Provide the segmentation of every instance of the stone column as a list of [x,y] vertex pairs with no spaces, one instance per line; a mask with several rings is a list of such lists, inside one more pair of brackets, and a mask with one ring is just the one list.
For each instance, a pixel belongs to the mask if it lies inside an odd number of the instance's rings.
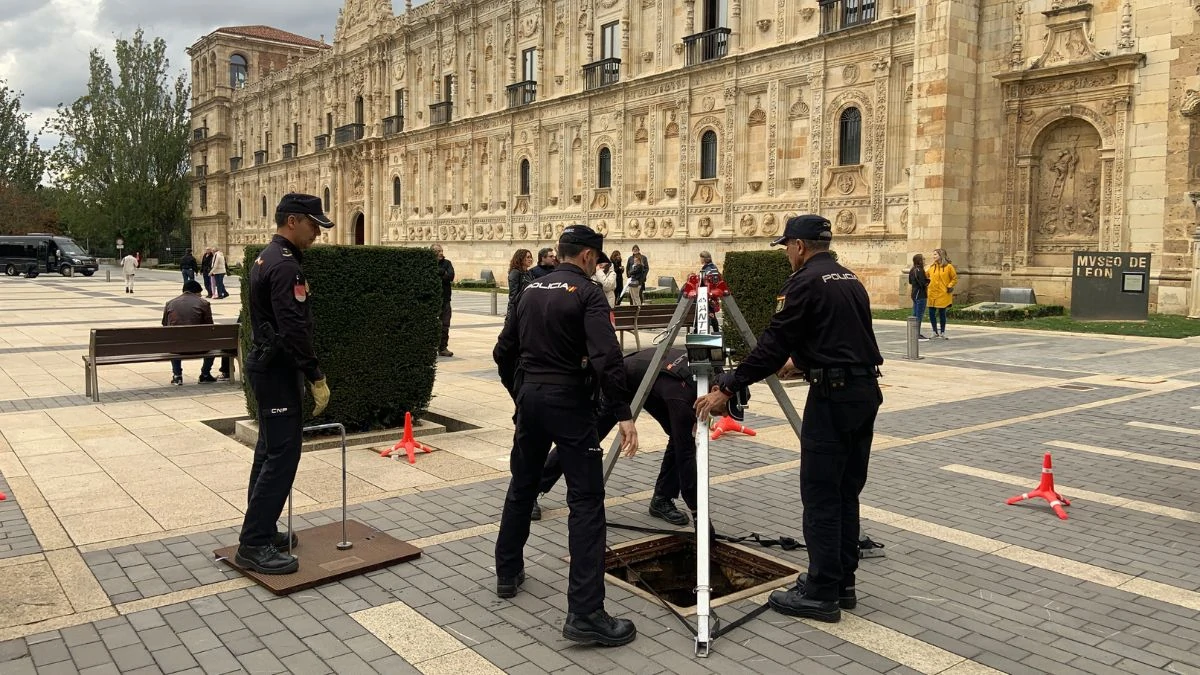
[[1196,210],[1196,226],[1193,232],[1193,264],[1190,299],[1188,315],[1189,318],[1200,318],[1200,191],[1188,192],[1188,196]]

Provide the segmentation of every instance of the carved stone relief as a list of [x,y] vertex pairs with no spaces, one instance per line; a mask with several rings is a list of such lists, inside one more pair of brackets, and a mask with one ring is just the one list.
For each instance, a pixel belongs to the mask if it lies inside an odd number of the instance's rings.
[[669,238],[673,237],[675,229],[673,219],[667,218],[662,220],[661,226],[662,236],[665,238]]
[[697,232],[700,237],[708,237],[712,235],[714,230],[711,217],[701,217],[698,222],[698,227]]
[[645,237],[650,238],[656,237],[658,232],[658,227],[655,218],[647,218],[644,223],[643,230]]
[[757,225],[754,216],[748,213],[742,216],[739,223],[739,228],[742,235],[747,236],[754,236],[757,232]]
[[1095,249],[1098,245],[1099,216],[1101,205],[1101,138],[1094,128],[1084,120],[1072,119],[1046,129],[1038,142],[1039,153],[1036,166],[1034,216],[1031,225],[1034,252],[1062,252],[1079,249]]
[[857,224],[856,217],[853,211],[846,209],[842,209],[837,214],[834,221],[834,231],[838,234],[851,234],[856,230]]

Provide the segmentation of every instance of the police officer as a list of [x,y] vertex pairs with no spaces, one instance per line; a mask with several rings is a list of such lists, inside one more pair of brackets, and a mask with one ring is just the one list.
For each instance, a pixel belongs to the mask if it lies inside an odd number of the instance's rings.
[[[680,495],[691,512],[696,512],[696,419],[694,407],[697,398],[696,385],[686,353],[683,349],[671,349],[666,352],[644,403],[644,408],[669,436],[648,510],[650,515],[676,525],[688,525],[689,517],[675,506],[674,499]],[[630,399],[648,371],[656,350],[651,348],[627,355],[624,361]],[[562,474],[557,448],[551,452],[544,469],[539,492],[544,495],[550,491]],[[599,438],[604,438],[617,422],[610,414],[605,414],[597,421]],[[540,520],[540,509],[535,509],[533,520]]]
[[601,235],[582,225],[570,225],[558,239],[558,268],[528,285],[506,322],[493,353],[502,381],[516,401],[514,445],[511,457],[512,477],[505,502],[496,547],[497,596],[514,598],[525,578],[523,554],[542,471],[552,443],[558,445],[568,490],[570,568],[568,586],[568,612],[562,633],[569,641],[610,646],[627,644],[637,636],[632,621],[611,617],[604,609],[604,558],[606,527],[604,510],[603,453],[598,442],[593,390],[598,386],[618,424],[626,457],[637,452],[637,435],[630,411],[622,357],[603,291],[590,280],[599,262],[608,262]]
[[779,370],[790,360],[810,384],[801,431],[801,498],[804,509],[803,532],[810,559],[807,575],[802,573],[793,589],[771,593],[770,606],[784,614],[831,622],[841,620],[840,609],[855,607],[854,582],[859,546],[859,495],[865,483],[874,424],[882,396],[877,380],[882,360],[872,328],[869,299],[866,290],[854,273],[838,264],[828,252],[832,236],[829,220],[817,215],[799,215],[788,220],[783,234],[771,245],[784,245],[793,271],[777,300],[777,311],[755,347],[734,372],[722,377],[716,390],[697,401],[696,411],[702,418],[727,401],[732,391],[763,379]]
[[314,244],[321,229],[335,225],[324,215],[319,197],[294,193],[283,196],[276,210],[277,233],[251,266],[249,293],[250,322],[253,333],[253,348],[246,360],[246,372],[258,406],[259,432],[249,484],[247,508],[235,561],[240,565],[263,574],[289,574],[298,570],[298,559],[280,549],[289,549],[299,544],[294,534],[277,532],[276,525],[294,480],[301,453],[303,382],[308,379],[316,405],[313,415],[319,415],[329,402],[330,392],[313,349],[313,321],[308,298],[309,288],[301,267],[303,252]]

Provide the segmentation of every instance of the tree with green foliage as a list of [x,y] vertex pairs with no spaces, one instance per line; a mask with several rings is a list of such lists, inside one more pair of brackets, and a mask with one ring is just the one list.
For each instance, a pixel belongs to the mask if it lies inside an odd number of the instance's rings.
[[29,113],[21,111],[21,93],[8,88],[4,81],[0,79],[0,211],[6,215],[0,221],[0,234],[23,234],[29,232],[58,232],[58,214],[40,194],[41,183],[46,167],[46,153],[39,147],[36,134],[28,130]]
[[48,126],[62,138],[50,157],[51,173],[66,195],[61,204],[62,214],[75,238],[89,238],[94,242],[111,242],[122,236],[127,251],[159,252],[175,241],[189,240],[187,210],[190,190],[186,172],[189,159],[188,87],[185,73],[170,79],[166,42],[159,37],[148,41],[140,28],[131,39],[115,40],[115,71],[98,49],[90,53],[90,74],[87,93],[69,106],[61,105]]

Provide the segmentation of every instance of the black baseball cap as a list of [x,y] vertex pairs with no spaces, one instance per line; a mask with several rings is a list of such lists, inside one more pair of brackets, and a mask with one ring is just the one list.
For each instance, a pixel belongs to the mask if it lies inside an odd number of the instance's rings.
[[324,213],[321,199],[316,196],[299,193],[288,193],[281,198],[276,210],[276,214],[296,214],[308,216],[324,228],[331,228],[335,225]]
[[610,260],[603,250],[603,236],[597,233],[588,226],[579,224],[574,224],[565,228],[559,238],[559,243],[575,244],[595,249],[599,253],[598,263],[610,263]]
[[791,239],[816,241],[814,240],[833,240],[831,222],[822,216],[812,214],[792,216],[787,220],[783,235],[771,242],[771,246],[784,245]]

